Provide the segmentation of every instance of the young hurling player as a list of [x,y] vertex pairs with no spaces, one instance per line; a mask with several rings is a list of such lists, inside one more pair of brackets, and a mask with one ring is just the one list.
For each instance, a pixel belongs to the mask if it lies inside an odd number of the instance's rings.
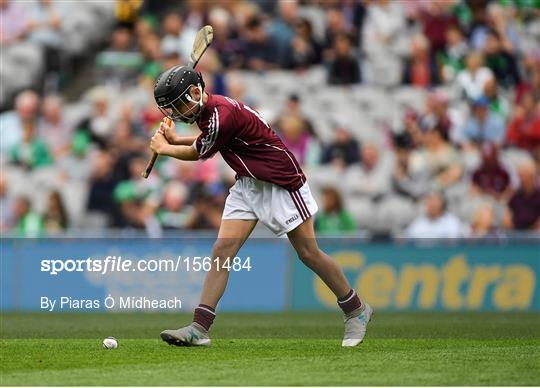
[[[211,158],[217,151],[238,176],[226,200],[217,240],[213,247],[212,258],[235,257],[259,220],[278,236],[286,234],[301,260],[321,278],[337,297],[337,303],[344,313],[345,330],[342,345],[348,347],[357,345],[363,341],[373,310],[367,303],[361,301],[355,291],[351,288],[340,267],[326,254],[319,249],[314,233],[313,216],[318,209],[299,163],[268,124],[256,111],[240,102],[227,97],[205,92],[202,76],[190,67],[176,66],[162,73],[156,83],[154,93],[156,101],[163,113],[172,120],[180,120],[187,123],[197,123],[202,133],[197,137],[181,137],[176,134],[175,127],[162,123],[152,138],[150,147],[155,153],[187,161]],[[206,274],[200,303],[194,313],[193,322],[188,326],[175,330],[164,330],[160,337],[171,345],[210,345],[209,330],[216,316],[215,309],[224,292],[229,275],[227,270],[218,270],[217,264]]]

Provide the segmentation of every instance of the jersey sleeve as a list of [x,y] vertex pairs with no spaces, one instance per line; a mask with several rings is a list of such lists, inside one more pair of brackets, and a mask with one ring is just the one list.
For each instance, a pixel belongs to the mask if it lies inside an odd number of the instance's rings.
[[230,110],[224,107],[215,106],[213,110],[212,114],[201,134],[194,143],[194,146],[199,154],[199,159],[208,159],[224,147],[234,138],[235,128],[233,124],[233,116]]

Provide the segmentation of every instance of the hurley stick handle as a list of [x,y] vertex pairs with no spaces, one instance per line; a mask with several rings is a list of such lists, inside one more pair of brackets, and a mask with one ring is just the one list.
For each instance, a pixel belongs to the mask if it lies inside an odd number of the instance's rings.
[[[149,176],[158,157],[158,153],[153,153],[152,157],[148,162],[145,169],[142,173],[142,177],[146,179]],[[171,126],[173,121],[166,117],[165,119],[164,117],[164,122],[169,126]]]

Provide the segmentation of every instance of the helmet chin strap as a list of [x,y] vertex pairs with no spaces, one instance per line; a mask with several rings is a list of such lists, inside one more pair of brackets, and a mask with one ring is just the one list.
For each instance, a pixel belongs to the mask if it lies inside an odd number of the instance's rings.
[[[200,98],[198,102],[197,102],[200,108],[204,107],[203,106],[203,90],[201,85],[199,83],[197,86],[200,92],[201,97]],[[186,94],[186,99],[191,102],[195,102],[191,97],[189,93]]]
[[187,94],[186,92],[186,100],[188,100],[190,102],[195,102],[199,107],[199,109],[197,113],[189,122],[190,123],[194,122],[201,113],[204,104],[203,103],[203,90],[201,84],[198,84],[197,86],[200,92],[200,98],[198,101],[194,101],[188,92]]

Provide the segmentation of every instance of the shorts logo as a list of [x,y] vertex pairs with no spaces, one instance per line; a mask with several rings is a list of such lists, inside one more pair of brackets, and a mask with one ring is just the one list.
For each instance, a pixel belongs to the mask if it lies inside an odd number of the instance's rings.
[[297,213],[296,215],[285,221],[286,225],[288,225],[293,222],[299,218],[299,216]]

